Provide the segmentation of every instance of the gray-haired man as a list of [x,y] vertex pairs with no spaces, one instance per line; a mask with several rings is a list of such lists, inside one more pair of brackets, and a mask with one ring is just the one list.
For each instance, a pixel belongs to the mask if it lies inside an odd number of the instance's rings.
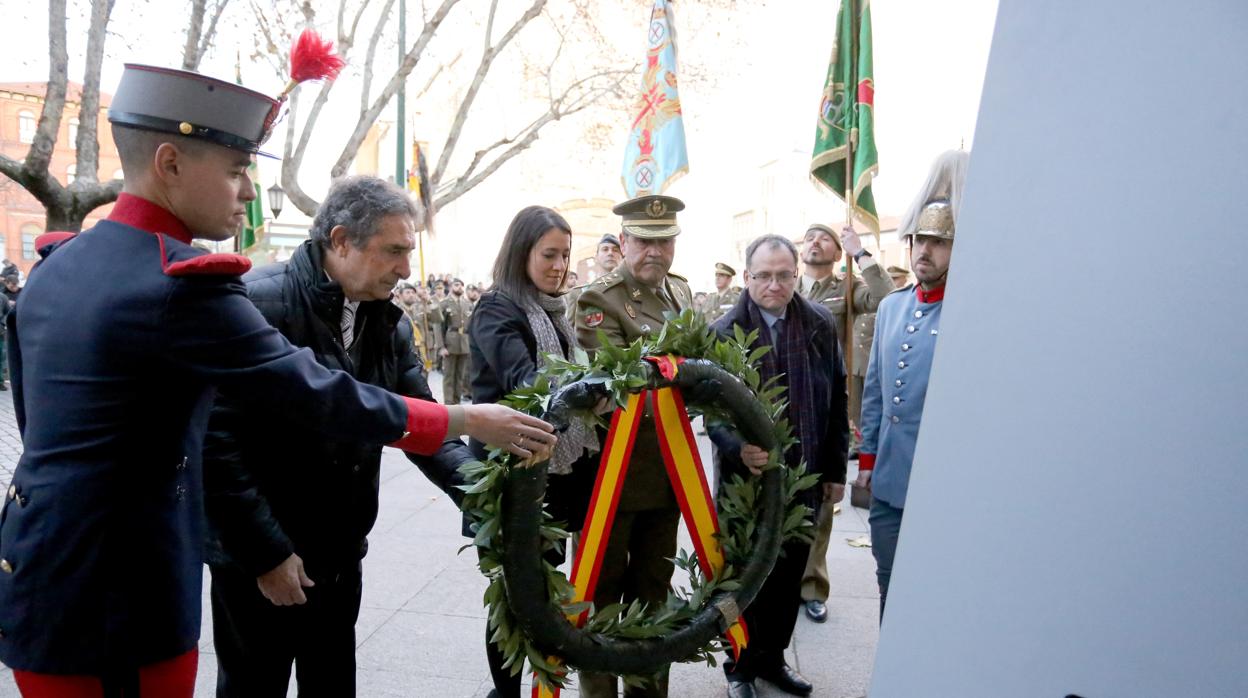
[[[296,665],[301,695],[313,687],[319,695],[354,695],[354,628],[362,595],[361,563],[378,509],[380,450],[371,444],[338,439],[294,425],[275,426],[272,415],[248,414],[244,399],[224,394],[213,411],[204,450],[206,507],[214,539],[209,549],[219,696],[286,696],[292,662]],[[319,363],[400,394],[432,401],[422,364],[413,346],[411,321],[389,299],[396,282],[408,275],[417,213],[406,193],[375,177],[352,177],[336,184],[318,211],[307,240],[289,260],[245,275],[248,295],[268,321],[294,345],[309,348]],[[448,439],[434,456],[410,458],[438,485],[451,492],[458,465],[473,458],[461,441]]]

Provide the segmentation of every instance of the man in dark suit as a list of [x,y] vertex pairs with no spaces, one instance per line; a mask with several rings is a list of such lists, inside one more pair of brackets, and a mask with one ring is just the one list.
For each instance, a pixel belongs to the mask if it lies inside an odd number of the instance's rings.
[[[286,696],[292,663],[296,668],[300,692],[346,697],[355,694],[355,626],[362,594],[362,562],[377,515],[381,450],[372,444],[293,427],[279,436],[262,413],[247,408],[246,395],[224,391],[214,407],[204,448],[206,510],[212,535],[208,556],[211,572],[218,698]],[[395,393],[433,401],[406,314],[389,300],[396,279],[410,275],[409,254],[414,247],[417,213],[408,195],[393,185],[371,176],[340,179],[319,207],[307,241],[297,248],[290,261],[255,270],[243,277],[249,297],[271,325],[296,346],[310,348],[318,363]],[[454,497],[458,466],[475,458],[461,441],[452,438],[431,457],[410,457],[444,491]]]
[[[822,505],[829,507],[844,494],[848,432],[845,373],[836,325],[831,312],[796,293],[798,253],[791,240],[770,234],[753,241],[746,250],[746,291],[735,306],[712,326],[719,335],[732,336],[736,327],[759,333],[755,344],[772,348],[760,358],[760,374],[764,382],[778,376],[786,389],[787,415],[798,441],[780,457],[785,466],[819,474],[821,485],[797,495],[816,515]],[[812,694],[813,685],[785,663],[784,650],[788,647],[801,603],[801,582],[811,545],[790,540],[753,603],[744,612],[751,640],[739,659],[724,663],[730,698],[753,698],[755,678],[763,678],[789,694],[804,696]],[[723,479],[748,471],[756,475],[768,461],[768,452],[743,442],[739,434],[724,425],[712,425],[709,431],[716,448],[717,471]]]

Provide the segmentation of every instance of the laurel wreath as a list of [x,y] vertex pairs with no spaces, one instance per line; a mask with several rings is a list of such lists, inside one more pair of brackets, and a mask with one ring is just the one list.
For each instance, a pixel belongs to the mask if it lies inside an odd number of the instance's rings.
[[[783,467],[782,454],[796,441],[785,413],[784,388],[774,379],[762,383],[756,364],[770,347],[751,348],[758,331],[747,334],[736,326],[732,338],[719,338],[694,311],[669,316],[659,335],[621,347],[611,346],[606,336],[599,332],[600,347],[593,358],[577,348],[571,361],[547,354],[533,384],[513,391],[500,403],[538,417],[547,411],[555,387],[581,381],[601,384],[619,406],[626,404],[629,395],[646,387],[652,368],[642,357],[669,354],[692,359],[706,359],[741,379],[757,397],[771,419],[778,448],[772,451],[766,469],[783,468],[786,509],[781,541],[811,538],[810,508],[796,500],[797,493],[818,483],[818,475]],[[673,560],[676,567],[687,572],[690,586],[673,588],[663,605],[651,608],[639,601],[594,609],[591,602],[572,603],[574,588],[561,570],[543,560],[549,597],[569,616],[590,610],[584,631],[623,640],[665,636],[691,620],[716,592],[736,590],[736,571],[750,557],[756,537],[756,522],[760,499],[760,478],[735,476],[721,487],[717,502],[725,566],[719,577],[706,579],[695,556],[682,549]],[[511,468],[531,466],[501,449],[494,449],[485,461],[468,462],[460,469],[465,478],[463,510],[468,516],[475,539],[460,551],[476,546],[479,552],[478,567],[489,583],[482,599],[489,610],[490,639],[505,657],[504,666],[517,675],[527,659],[537,680],[549,687],[564,686],[569,667],[554,662],[528,640],[508,604],[503,578],[501,521],[503,485]],[[708,428],[718,425],[733,426],[731,413],[709,400],[685,396],[691,418],[701,415]],[[544,509],[541,528],[542,551],[562,550],[569,535],[563,522],[553,520]],[[724,639],[715,638],[684,661],[716,665],[715,653],[727,650]],[[603,417],[588,411],[574,415],[597,426],[607,426]],[[647,676],[623,676],[624,683],[634,686],[654,679]]]

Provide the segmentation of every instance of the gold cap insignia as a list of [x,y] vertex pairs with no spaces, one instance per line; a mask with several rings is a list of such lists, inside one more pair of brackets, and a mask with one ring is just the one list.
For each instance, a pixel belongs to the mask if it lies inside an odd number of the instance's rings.
[[183,121],[179,125],[179,130],[181,134],[186,135],[190,135],[194,129],[193,125],[188,122]]
[[666,214],[667,208],[663,201],[656,198],[649,203],[647,207],[647,213],[653,218],[660,218]]

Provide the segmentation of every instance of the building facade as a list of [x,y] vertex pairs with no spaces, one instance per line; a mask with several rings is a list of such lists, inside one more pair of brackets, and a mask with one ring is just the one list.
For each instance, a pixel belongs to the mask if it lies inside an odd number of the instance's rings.
[[[39,257],[33,245],[36,238],[45,231],[46,216],[44,208],[29,192],[12,180],[0,178],[0,251],[26,274]],[[15,160],[24,160],[33,141],[43,107],[48,83],[0,83],[0,153]],[[84,115],[80,114],[82,85],[69,81],[61,122],[49,166],[50,174],[63,185],[71,184],[78,176],[76,144],[78,127]],[[101,92],[99,111],[96,116],[99,150],[97,178],[102,181],[122,178],[121,162],[105,116],[112,96]],[[111,204],[96,209],[84,220],[84,230],[109,214]]]

